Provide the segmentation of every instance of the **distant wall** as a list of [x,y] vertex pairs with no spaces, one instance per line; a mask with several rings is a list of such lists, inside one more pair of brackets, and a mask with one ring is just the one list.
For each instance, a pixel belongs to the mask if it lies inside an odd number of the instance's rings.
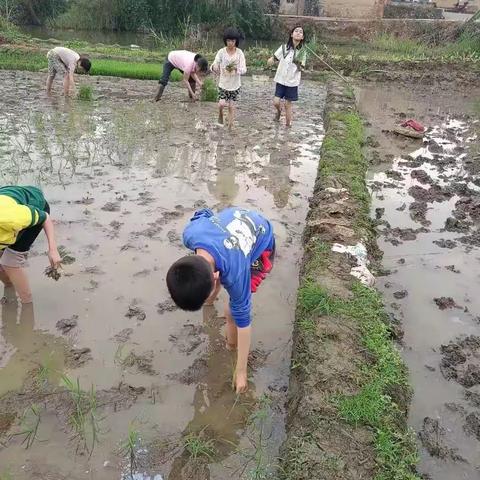
[[305,9],[305,0],[280,0],[279,11],[280,14],[291,15],[304,15]]
[[384,9],[384,18],[406,18],[429,19],[443,19],[443,8],[434,8],[431,6],[423,6],[408,4],[403,5],[387,4]]
[[286,16],[275,17],[282,32],[290,29],[294,26],[298,24],[304,25],[310,33],[315,32],[318,37],[331,40],[345,38],[352,38],[366,40],[373,38],[380,34],[390,34],[402,38],[413,39],[435,34],[439,37],[450,37],[463,22],[439,20],[386,19],[344,19],[329,18]]
[[352,18],[380,18],[383,16],[384,0],[323,0],[323,15],[327,17]]

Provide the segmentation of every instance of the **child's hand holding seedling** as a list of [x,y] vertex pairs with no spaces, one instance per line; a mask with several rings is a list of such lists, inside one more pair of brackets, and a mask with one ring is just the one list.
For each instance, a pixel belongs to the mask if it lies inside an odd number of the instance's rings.
[[236,73],[237,71],[237,65],[235,61],[231,61],[226,65],[225,70],[229,73]]

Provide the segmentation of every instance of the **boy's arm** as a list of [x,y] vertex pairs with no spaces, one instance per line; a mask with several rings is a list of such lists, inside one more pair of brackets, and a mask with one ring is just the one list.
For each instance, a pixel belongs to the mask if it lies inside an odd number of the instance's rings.
[[244,393],[247,389],[248,384],[247,381],[247,373],[248,357],[250,349],[251,339],[251,325],[243,328],[237,328],[238,336],[238,341],[237,362],[235,376],[236,392],[237,394]]
[[75,92],[74,73],[72,70],[69,70],[67,74],[64,79],[64,95],[67,96],[72,92],[72,96]]
[[247,368],[251,339],[251,300],[252,296],[251,291],[251,279],[249,268],[245,273],[244,277],[236,281],[231,288],[227,288],[230,298],[230,309],[232,317],[237,327],[237,349],[237,364],[235,373],[236,393],[243,393],[247,388]]
[[192,98],[195,98],[195,94],[192,89],[189,82],[189,77],[190,79],[191,73],[189,72],[184,72],[183,78],[183,82],[186,87]]
[[61,258],[58,250],[56,242],[54,229],[53,222],[50,216],[47,213],[47,217],[43,225],[44,230],[47,238],[49,248],[48,252],[48,256],[50,261],[51,266],[57,269],[61,262]]
[[191,73],[191,77],[194,79],[197,84],[197,85],[201,87],[203,85],[203,81],[200,79],[196,72],[192,72],[194,73]]

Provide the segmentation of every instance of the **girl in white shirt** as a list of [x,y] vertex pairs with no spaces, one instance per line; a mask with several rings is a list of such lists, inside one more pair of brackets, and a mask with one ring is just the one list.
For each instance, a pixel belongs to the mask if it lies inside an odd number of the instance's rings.
[[242,37],[240,33],[233,29],[227,29],[224,34],[224,41],[225,47],[218,51],[211,68],[213,72],[219,75],[219,112],[218,123],[224,125],[224,109],[228,104],[229,115],[228,124],[230,129],[232,129],[235,115],[235,103],[238,99],[241,86],[241,75],[245,74],[247,70],[244,53],[238,46]]
[[274,102],[274,106],[276,110],[275,120],[279,121],[281,116],[282,106],[280,100],[285,99],[286,126],[290,127],[292,122],[293,114],[292,102],[298,101],[298,89],[301,79],[301,71],[304,69],[306,60],[306,51],[304,47],[305,37],[304,31],[302,26],[297,26],[292,29],[288,42],[279,47],[272,57],[268,61],[269,66],[273,65],[276,60],[279,63],[275,77],[276,86]]

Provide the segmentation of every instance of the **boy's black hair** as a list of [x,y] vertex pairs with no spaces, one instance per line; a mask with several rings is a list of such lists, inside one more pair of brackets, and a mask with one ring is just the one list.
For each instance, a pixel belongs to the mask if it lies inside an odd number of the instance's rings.
[[298,28],[302,28],[303,32],[303,39],[302,39],[297,47],[297,49],[301,49],[306,41],[306,37],[304,27],[301,25],[297,25],[292,28],[290,32],[289,37],[287,44],[287,50],[292,49],[294,49],[294,46],[292,36],[294,31]]
[[197,255],[192,255],[183,257],[174,263],[167,272],[166,281],[169,292],[175,304],[183,310],[192,311],[196,311],[200,309],[212,292],[214,287],[213,270],[206,259]]
[[87,57],[81,56],[82,57],[78,60],[80,64],[87,73],[90,71],[91,67],[91,62]]
[[200,72],[204,73],[208,72],[208,62],[206,58],[199,54],[196,54],[194,58],[194,60],[197,64],[198,68]]
[[237,48],[238,47],[241,41],[244,40],[244,35],[238,30],[234,28],[228,28],[224,31],[223,40],[224,44],[227,45],[227,40],[235,40],[235,44]]

